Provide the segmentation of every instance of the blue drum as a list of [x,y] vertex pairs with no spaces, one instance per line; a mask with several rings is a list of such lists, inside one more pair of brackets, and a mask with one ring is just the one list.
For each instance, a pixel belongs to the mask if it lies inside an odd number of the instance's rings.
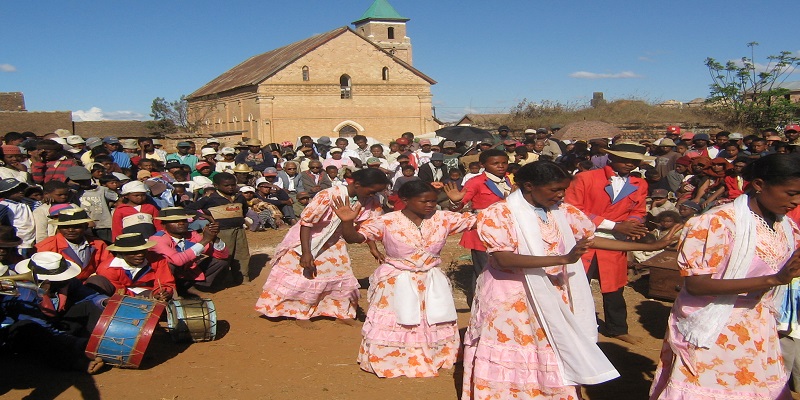
[[167,308],[167,323],[172,337],[175,342],[193,342],[212,341],[216,338],[217,319],[215,305],[211,299],[182,299],[172,301]]
[[92,333],[86,348],[86,355],[93,359],[99,357],[109,364],[124,368],[138,368],[142,360],[153,333],[165,308],[163,303],[148,299],[125,296],[116,294],[109,298],[106,307]]

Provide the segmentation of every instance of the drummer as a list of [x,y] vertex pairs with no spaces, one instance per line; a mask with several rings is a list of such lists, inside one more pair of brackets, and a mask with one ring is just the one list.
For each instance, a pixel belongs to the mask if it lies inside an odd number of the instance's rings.
[[[49,365],[65,369],[77,369],[92,374],[99,373],[105,363],[99,358],[87,358],[84,352],[89,335],[102,311],[102,303],[107,297],[96,293],[80,283],[75,277],[81,272],[81,268],[73,262],[63,259],[60,254],[49,252],[33,254],[31,259],[24,260],[17,264],[17,272],[26,273],[33,270],[38,280],[47,282],[40,291],[27,287],[17,287],[18,295],[0,294],[0,346],[9,348],[13,352],[33,355],[32,359],[43,360]],[[0,277],[6,274],[7,267],[0,264]]]
[[218,236],[220,226],[216,222],[206,225],[201,234],[196,231],[189,231],[189,221],[191,217],[183,207],[169,207],[161,210],[157,219],[161,221],[164,229],[157,232],[150,240],[157,243],[151,251],[166,258],[176,280],[178,292],[181,296],[203,297],[203,291],[209,291],[217,279],[228,267],[229,252],[225,243]]
[[96,275],[107,279],[101,286],[105,294],[111,295],[115,292],[126,295],[152,298],[159,301],[167,301],[172,298],[176,290],[175,281],[167,260],[158,254],[148,250],[157,244],[153,241],[147,240],[140,233],[120,234],[112,246],[107,247],[115,257],[108,260],[99,266]]

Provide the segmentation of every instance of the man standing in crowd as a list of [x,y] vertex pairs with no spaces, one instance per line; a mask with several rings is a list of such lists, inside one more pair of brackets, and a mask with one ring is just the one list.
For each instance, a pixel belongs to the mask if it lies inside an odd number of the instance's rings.
[[191,172],[195,172],[195,165],[200,161],[196,155],[190,154],[190,150],[193,144],[187,141],[182,141],[177,144],[177,153],[173,153],[166,156],[166,161],[172,160],[176,160],[182,164],[189,166],[191,168]]

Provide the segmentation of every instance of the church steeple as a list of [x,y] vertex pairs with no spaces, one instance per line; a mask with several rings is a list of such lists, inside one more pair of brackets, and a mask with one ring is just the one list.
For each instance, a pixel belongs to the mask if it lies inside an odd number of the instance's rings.
[[410,40],[406,35],[406,23],[409,19],[401,16],[386,0],[375,0],[372,4],[364,13],[360,18],[352,23],[355,27],[356,32],[397,57],[411,65],[412,63],[412,52]]

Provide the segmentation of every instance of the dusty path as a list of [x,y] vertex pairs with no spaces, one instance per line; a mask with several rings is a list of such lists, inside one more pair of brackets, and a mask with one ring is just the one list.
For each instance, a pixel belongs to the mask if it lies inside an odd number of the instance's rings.
[[[11,399],[29,398],[152,399],[345,399],[368,398],[397,399],[456,399],[459,392],[461,373],[460,369],[442,371],[440,377],[420,379],[380,379],[359,369],[355,361],[360,339],[360,329],[325,320],[316,322],[319,330],[305,330],[288,321],[273,322],[260,317],[252,308],[269,271],[268,264],[253,282],[211,295],[217,308],[220,333],[217,341],[177,346],[162,329],[155,333],[141,370],[111,369],[94,376],[49,369],[19,357],[0,359],[0,397]],[[645,399],[660,350],[670,303],[648,300],[633,288],[627,288],[631,333],[646,338],[642,345],[634,347],[615,340],[601,338],[603,349],[623,376],[612,382],[584,389],[588,399]],[[465,297],[460,289],[460,282],[466,282],[466,252],[458,246],[458,236],[450,239],[442,255],[443,266],[454,281],[456,305],[459,310],[459,327],[464,328],[470,319]],[[363,285],[361,307],[365,308],[367,278],[376,265],[364,245],[351,247],[355,275]],[[250,241],[256,265],[262,265],[286,230],[251,234]]]

